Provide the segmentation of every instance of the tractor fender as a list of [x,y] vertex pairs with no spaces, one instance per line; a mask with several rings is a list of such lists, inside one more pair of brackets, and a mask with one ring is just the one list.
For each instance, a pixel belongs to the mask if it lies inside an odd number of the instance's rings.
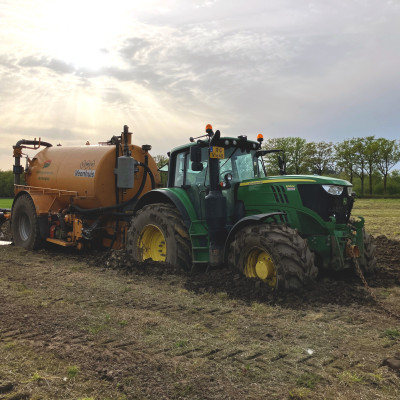
[[237,222],[233,226],[229,232],[225,242],[224,249],[224,257],[225,263],[227,260],[229,246],[235,235],[239,230],[251,224],[256,224],[263,223],[265,219],[272,217],[279,216],[283,216],[287,214],[284,212],[273,212],[271,213],[256,214],[249,216],[245,217],[241,219]]
[[173,204],[181,214],[184,223],[189,231],[191,224],[191,219],[187,209],[184,205],[182,201],[176,194],[169,190],[163,189],[155,189],[144,194],[138,201],[135,206],[133,211],[135,213],[142,208],[147,205],[157,203],[166,203]]

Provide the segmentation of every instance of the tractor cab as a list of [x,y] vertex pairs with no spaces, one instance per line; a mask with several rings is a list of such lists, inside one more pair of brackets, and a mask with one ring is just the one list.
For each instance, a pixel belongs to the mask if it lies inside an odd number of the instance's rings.
[[218,183],[221,189],[226,189],[230,187],[230,184],[248,179],[266,177],[266,172],[258,148],[252,146],[259,146],[258,143],[246,140],[246,147],[242,146],[238,147],[238,140],[234,138],[224,138],[224,146],[208,146],[208,143],[203,141],[176,149],[171,153],[171,158],[169,172],[168,187],[184,187],[194,185],[208,187],[210,184],[210,178],[209,157],[218,159],[218,165],[217,172]]

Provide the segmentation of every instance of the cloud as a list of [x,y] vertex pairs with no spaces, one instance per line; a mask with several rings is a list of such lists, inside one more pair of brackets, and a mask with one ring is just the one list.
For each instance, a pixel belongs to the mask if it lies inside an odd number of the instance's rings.
[[57,73],[64,74],[73,74],[77,72],[76,68],[72,65],[61,60],[55,59],[54,58],[50,59],[46,57],[42,56],[28,56],[21,59],[17,64],[21,67],[31,67],[36,68],[34,67],[46,68],[51,70]]

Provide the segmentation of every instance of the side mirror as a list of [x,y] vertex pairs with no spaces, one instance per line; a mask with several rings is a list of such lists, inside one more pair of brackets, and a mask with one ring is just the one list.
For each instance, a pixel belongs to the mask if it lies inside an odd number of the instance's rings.
[[203,164],[200,162],[193,161],[191,167],[192,171],[202,171],[203,169]]
[[197,163],[201,163],[201,147],[197,145],[193,145],[195,146],[190,147],[190,160],[193,162]]

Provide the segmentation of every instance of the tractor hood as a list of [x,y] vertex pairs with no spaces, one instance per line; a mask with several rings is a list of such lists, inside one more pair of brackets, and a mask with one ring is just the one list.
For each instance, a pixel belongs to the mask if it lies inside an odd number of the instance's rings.
[[312,175],[286,175],[282,176],[274,176],[263,178],[250,179],[242,181],[240,184],[240,187],[257,185],[270,184],[290,185],[303,184],[313,184],[328,185],[347,186],[352,187],[352,184],[348,181],[340,179],[322,176]]
[[[352,185],[348,181],[334,178],[310,175],[294,175],[290,176],[278,176],[247,180],[240,183],[237,189],[237,200],[243,202],[247,213],[260,213],[267,212],[271,209],[283,211],[290,209],[296,209],[298,215],[307,213],[312,214],[326,222],[330,221],[330,217],[335,217],[337,223],[346,224],[348,221],[354,200],[352,193]],[[293,224],[298,227],[300,219]]]

